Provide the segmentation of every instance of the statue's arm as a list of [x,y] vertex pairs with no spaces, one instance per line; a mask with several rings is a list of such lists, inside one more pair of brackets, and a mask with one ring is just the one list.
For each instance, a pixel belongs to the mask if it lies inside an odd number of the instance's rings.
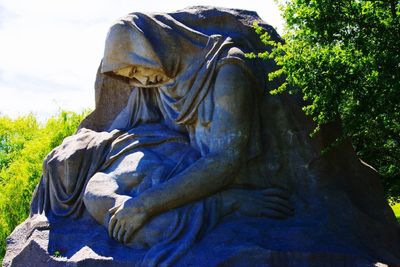
[[[210,135],[208,141],[209,153],[203,156],[189,167],[169,180],[145,191],[138,196],[129,199],[119,206],[116,206],[110,210],[111,217],[108,225],[109,235],[122,242],[127,243],[134,232],[141,227],[152,217],[169,210],[209,196],[229,186],[239,172],[242,165],[247,159],[247,146],[249,142],[251,121],[253,112],[251,112],[253,99],[252,84],[239,66],[227,64],[222,67],[217,75],[213,95],[215,106],[210,127]],[[225,192],[230,192],[225,199],[228,209],[238,201],[241,213],[251,216],[265,216],[275,218],[285,218],[293,213],[284,190],[273,188],[258,192],[254,192],[239,190],[234,191],[230,190]]]
[[248,79],[240,67],[235,65],[224,65],[219,71],[216,78],[214,93],[215,108],[211,125],[209,143],[209,154],[201,158],[185,170],[168,181],[150,189],[144,192],[134,200],[137,204],[136,207],[140,207],[151,215],[155,215],[167,210],[186,204],[190,202],[210,195],[229,185],[239,170],[242,164],[245,160],[246,150],[250,132],[251,87]]

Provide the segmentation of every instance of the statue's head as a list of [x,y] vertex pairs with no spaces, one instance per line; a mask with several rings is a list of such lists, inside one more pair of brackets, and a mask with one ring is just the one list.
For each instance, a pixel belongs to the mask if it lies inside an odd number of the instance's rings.
[[132,13],[127,16],[117,21],[110,29],[107,36],[105,46],[104,55],[101,68],[102,73],[115,76],[136,87],[156,87],[180,75],[187,69],[195,55],[203,50],[209,40],[209,36],[186,27],[179,22],[167,16],[160,17],[155,14],[151,15],[138,13]]
[[163,38],[164,31],[160,25],[154,25],[148,22],[145,16],[140,14],[136,15],[132,14],[118,21],[112,26],[107,35],[103,60],[101,68],[101,72],[118,77],[133,86],[140,87],[157,87],[170,80],[173,75],[171,69],[174,65],[174,61],[170,60],[166,61],[165,49],[159,49],[165,46],[164,41],[169,45],[175,46],[168,38]]
[[111,27],[106,40],[105,49],[101,70],[104,73],[118,77],[133,86],[140,87],[155,87],[169,80],[160,61],[159,57],[155,52],[151,43],[141,30],[132,21],[120,20]]
[[166,76],[163,72],[157,69],[148,68],[143,66],[137,66],[131,65],[126,67],[118,69],[113,71],[114,74],[128,79],[130,85],[137,87],[156,87],[160,86],[170,80],[170,78]]

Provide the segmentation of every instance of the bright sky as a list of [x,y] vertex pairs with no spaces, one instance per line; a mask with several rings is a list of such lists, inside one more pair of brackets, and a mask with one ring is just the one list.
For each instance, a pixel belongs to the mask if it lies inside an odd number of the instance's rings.
[[79,112],[84,109],[94,107],[94,83],[96,71],[102,57],[104,46],[104,42],[108,29],[116,19],[132,12],[168,12],[194,5],[208,5],[237,8],[257,11],[260,17],[280,31],[282,27],[282,20],[274,0],[163,0],[37,0],[33,1],[25,0],[0,0],[0,114],[14,117],[32,112],[37,115],[43,120],[56,113],[60,108]]

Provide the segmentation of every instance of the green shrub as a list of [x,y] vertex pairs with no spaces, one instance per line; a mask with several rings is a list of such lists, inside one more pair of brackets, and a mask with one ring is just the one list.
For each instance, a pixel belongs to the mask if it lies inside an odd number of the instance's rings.
[[79,114],[71,112],[61,111],[59,114],[51,118],[44,124],[40,124],[32,114],[15,119],[11,119],[5,116],[0,116],[0,243],[0,262],[4,256],[6,245],[6,238],[12,231],[15,227],[26,219],[29,213],[29,209],[32,193],[41,176],[43,159],[52,149],[60,144],[64,138],[74,133],[82,119],[89,113],[86,111]]
[[394,212],[396,217],[400,224],[400,203],[398,203],[396,204],[392,206],[391,206]]
[[[261,53],[256,56],[267,59],[274,59],[280,68],[267,76],[271,80],[284,77],[286,82],[277,88],[272,88],[271,93],[292,92],[302,92],[305,101],[304,112],[313,118],[317,125],[316,132],[323,125],[340,120],[342,134],[333,145],[350,138],[359,157],[376,168],[381,175],[386,194],[391,202],[400,201],[400,97],[400,2],[392,0],[387,1],[329,0],[278,0],[286,26],[283,36],[285,43],[274,43],[267,33],[260,35],[263,41],[272,47],[270,52]],[[257,26],[257,31],[262,34],[261,28]]]

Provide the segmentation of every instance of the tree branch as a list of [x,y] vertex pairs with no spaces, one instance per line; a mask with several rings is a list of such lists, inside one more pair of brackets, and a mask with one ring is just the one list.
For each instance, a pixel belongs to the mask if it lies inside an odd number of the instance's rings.
[[396,0],[389,0],[391,10],[392,18],[395,19],[397,15],[396,8]]

